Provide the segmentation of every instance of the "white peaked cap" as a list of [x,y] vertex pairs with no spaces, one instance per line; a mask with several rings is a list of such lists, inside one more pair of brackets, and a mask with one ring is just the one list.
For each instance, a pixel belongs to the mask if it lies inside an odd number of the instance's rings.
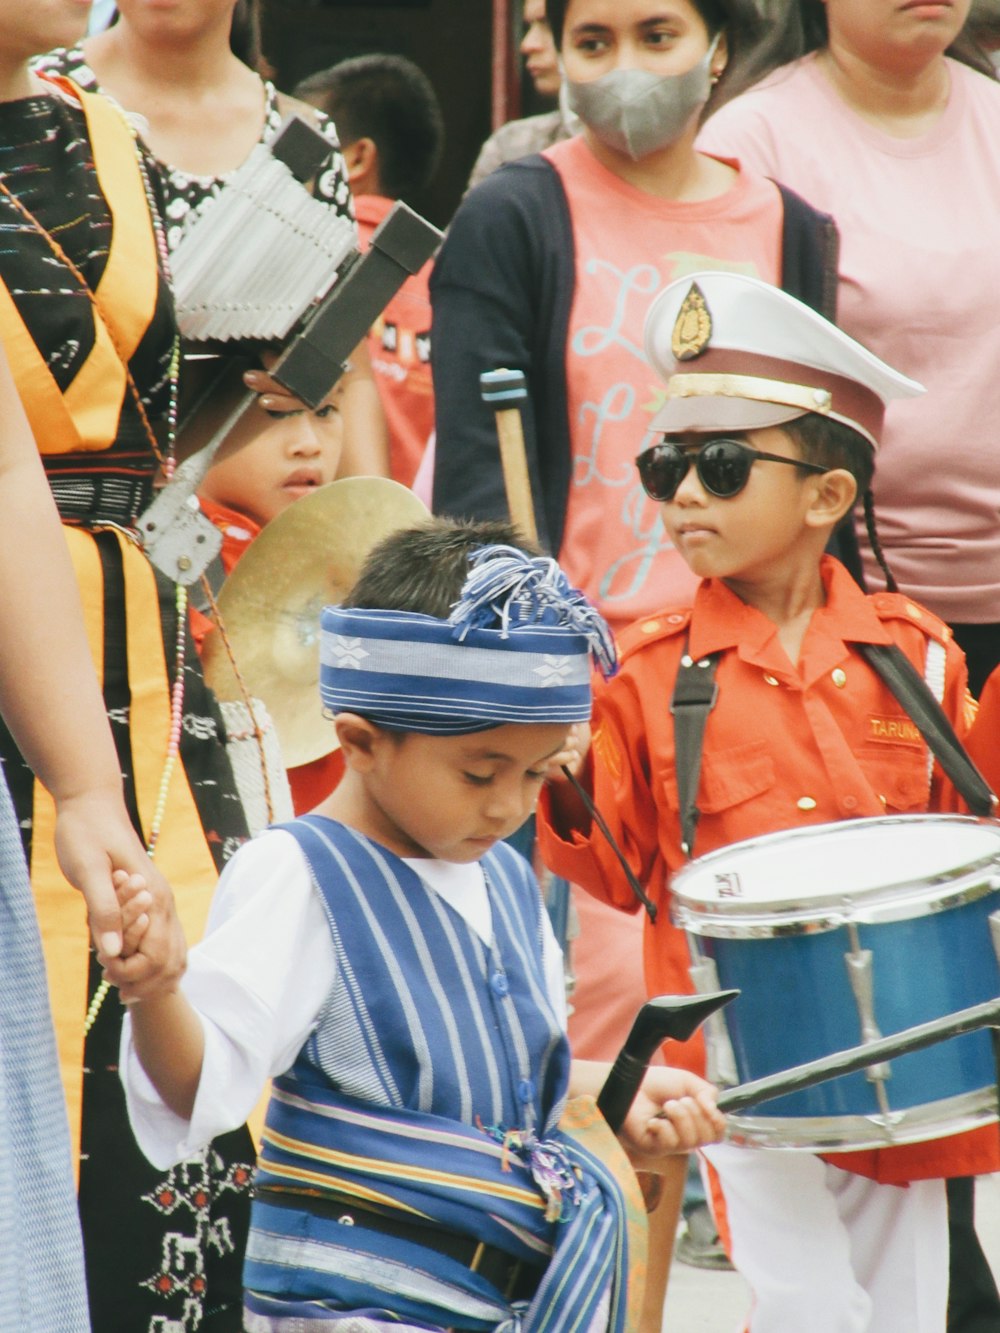
[[749,430],[782,424],[812,411],[854,427],[877,448],[887,401],[921,395],[924,387],[896,371],[806,305],[771,284],[741,274],[703,270],[672,282],[652,301],[645,324],[644,345],[648,360],[667,384],[666,401],[651,423],[652,430],[667,433]]

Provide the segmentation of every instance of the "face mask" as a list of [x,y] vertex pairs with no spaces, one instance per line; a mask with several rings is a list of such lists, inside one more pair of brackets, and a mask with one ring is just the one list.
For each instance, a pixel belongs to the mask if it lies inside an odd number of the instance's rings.
[[711,64],[719,39],[718,33],[703,60],[681,75],[662,75],[639,69],[614,70],[593,81],[584,82],[564,81],[569,109],[605,144],[637,161],[674,143],[693,117],[707,101],[711,91]]

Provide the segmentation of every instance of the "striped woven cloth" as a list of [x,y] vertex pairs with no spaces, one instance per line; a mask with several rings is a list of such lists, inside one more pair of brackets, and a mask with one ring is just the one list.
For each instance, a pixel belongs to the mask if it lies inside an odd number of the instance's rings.
[[84,1284],[82,1248],[73,1183],[65,1102],[59,1075],[39,935],[20,837],[5,782],[0,774],[0,1330],[4,1333],[86,1333],[90,1328]]
[[[281,1318],[300,1317],[322,1325],[361,1315],[425,1325],[483,1331],[505,1326],[526,1333],[584,1333],[598,1321],[614,1333],[625,1331],[630,1258],[626,1203],[612,1170],[574,1137],[558,1132],[546,1141],[504,1136],[426,1114],[378,1109],[288,1077],[276,1080],[264,1138],[245,1273],[248,1327],[282,1328]],[[428,1247],[312,1213],[264,1202],[270,1190],[327,1192],[397,1211],[409,1221],[427,1220],[534,1262],[548,1253],[548,1263],[532,1302],[513,1306],[487,1281],[456,1260]],[[255,1324],[254,1317],[278,1322]]]

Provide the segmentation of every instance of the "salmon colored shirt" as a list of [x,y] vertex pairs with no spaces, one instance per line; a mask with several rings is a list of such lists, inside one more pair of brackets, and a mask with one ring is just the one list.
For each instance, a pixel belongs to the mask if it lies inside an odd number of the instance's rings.
[[567,198],[574,238],[576,283],[567,337],[566,372],[573,466],[565,531],[559,558],[572,584],[584,590],[617,630],[660,605],[690,599],[697,582],[664,534],[656,503],[643,495],[633,458],[654,439],[648,424],[663,400],[663,386],[643,355],[643,325],[651,299],[670,281],[701,269],[721,269],[748,274],[776,284],[780,278],[783,211],[777,187],[762,177],[741,172],[730,191],[696,203],[665,200],[632,187],[599,163],[581,136],[554,145],[543,154],[556,169]]
[[[620,673],[596,692],[589,782],[596,802],[637,876],[659,907],[656,924],[646,923],[644,949],[648,994],[691,992],[684,934],[669,921],[669,877],[688,862],[681,849],[671,696],[684,644],[694,659],[721,652],[717,670],[718,700],[707,721],[698,802],[697,855],[766,833],[858,817],[958,809],[958,797],[937,772],[929,783],[926,746],[893,696],[855,650],[854,643],[899,644],[922,673],[929,638],[947,646],[944,709],[960,737],[968,731],[972,707],[967,695],[964,659],[942,621],[900,594],[864,595],[839,563],[826,556],[821,567],[828,600],[813,616],[795,668],[778,641],[776,625],[715,579],[701,583],[692,607],[666,611],[643,619],[622,636]],[[927,1144],[833,1156],[836,1164],[882,1181],[996,1171],[1000,1165],[1000,1132],[994,1127]],[[544,793],[539,812],[539,846],[547,866],[619,908],[635,910],[634,897],[604,836],[592,826],[579,830],[553,829],[549,796]],[[672,1063],[692,1063],[687,1044],[668,1052]]]
[[[418,272],[408,277],[369,331],[368,342],[373,371],[388,426],[390,441],[390,474],[394,480],[411,487],[434,427],[434,404],[430,358],[431,305],[428,285],[432,262],[428,261]],[[361,195],[353,197],[361,250],[367,250],[373,233],[396,201],[377,195]]]

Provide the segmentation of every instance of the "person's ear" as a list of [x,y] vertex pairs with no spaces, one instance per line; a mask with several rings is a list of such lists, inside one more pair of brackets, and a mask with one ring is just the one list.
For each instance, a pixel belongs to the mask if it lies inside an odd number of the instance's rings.
[[376,763],[381,748],[390,741],[383,729],[365,718],[351,713],[339,713],[334,719],[334,726],[346,766],[358,772],[370,772]]
[[806,522],[809,526],[834,528],[854,506],[858,493],[857,481],[847,469],[839,468],[806,479],[812,491],[812,497],[806,515]]
[[710,80],[713,85],[719,81],[728,64],[729,59],[728,44],[725,30],[721,30],[718,36],[717,43],[712,57],[710,69]]
[[373,193],[372,189],[361,189],[358,183],[374,177],[377,171],[378,150],[375,141],[371,137],[363,136],[352,143],[341,147],[349,183],[354,193]]

